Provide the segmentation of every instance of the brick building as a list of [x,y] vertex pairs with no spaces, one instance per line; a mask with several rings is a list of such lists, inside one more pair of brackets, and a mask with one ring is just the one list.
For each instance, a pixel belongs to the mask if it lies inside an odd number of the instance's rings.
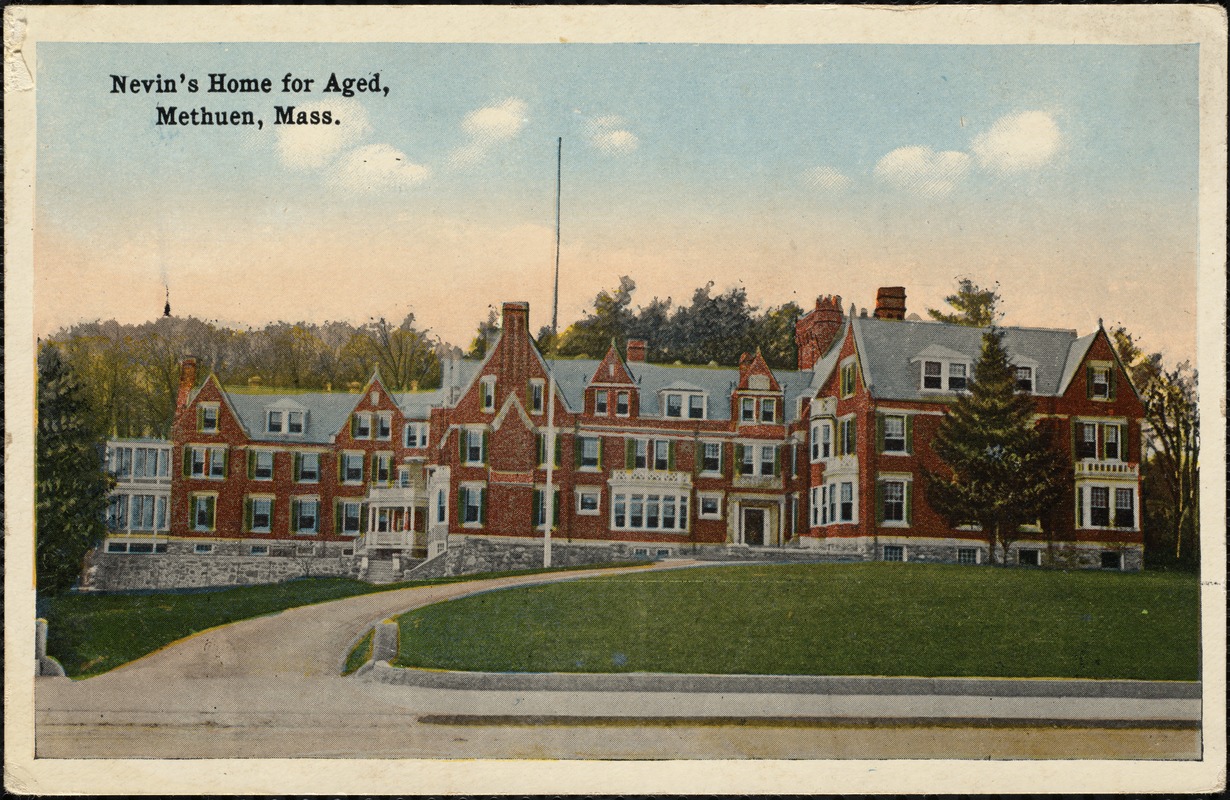
[[[839,297],[823,297],[797,322],[798,369],[771,371],[759,353],[743,355],[738,368],[647,364],[644,341],[630,341],[623,355],[613,345],[601,359],[545,359],[530,335],[528,304],[504,303],[501,334],[482,361],[460,360],[445,363],[443,389],[390,394],[376,375],[361,392],[282,393],[224,388],[211,375],[198,387],[193,361],[185,361],[170,454],[170,540],[173,550],[250,556],[311,554],[328,559],[363,561],[362,575],[377,565],[396,575],[417,564],[421,575],[540,564],[548,517],[558,563],[662,556],[831,558],[978,563],[988,558],[979,530],[953,528],[927,505],[920,470],[937,462],[928,444],[948,404],[966,387],[981,348],[982,329],[905,319],[905,290],[881,288],[873,316],[843,313]],[[1018,389],[1035,398],[1038,422],[1072,459],[1072,482],[1067,502],[1038,527],[1024,529],[1009,562],[1139,569],[1141,562],[1139,479],[1142,406],[1103,329],[1082,337],[1069,330],[1006,328],[1004,342],[1016,369]]]

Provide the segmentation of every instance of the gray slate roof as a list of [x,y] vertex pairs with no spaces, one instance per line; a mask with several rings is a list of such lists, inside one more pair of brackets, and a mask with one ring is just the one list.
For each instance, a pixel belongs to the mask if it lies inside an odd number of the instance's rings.
[[[860,353],[863,373],[874,397],[887,399],[914,400],[932,399],[935,395],[921,393],[921,366],[916,358],[925,351],[938,352],[937,348],[965,355],[971,364],[978,360],[984,329],[930,321],[886,320],[859,317],[849,321]],[[1035,395],[1058,395],[1064,388],[1096,333],[1078,339],[1074,330],[1004,327],[1004,345],[1010,356],[1035,367]],[[827,364],[839,349],[840,339],[817,364]]]

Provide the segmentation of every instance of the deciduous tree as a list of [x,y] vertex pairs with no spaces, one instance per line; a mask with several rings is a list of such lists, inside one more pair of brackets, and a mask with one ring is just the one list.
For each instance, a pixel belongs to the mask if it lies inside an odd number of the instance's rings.
[[948,312],[937,309],[928,309],[927,313],[933,320],[973,327],[987,327],[997,324],[1002,316],[998,311],[998,305],[1001,300],[997,283],[995,288],[983,288],[968,278],[960,278],[957,293],[945,297],[945,302],[951,306],[954,311]]

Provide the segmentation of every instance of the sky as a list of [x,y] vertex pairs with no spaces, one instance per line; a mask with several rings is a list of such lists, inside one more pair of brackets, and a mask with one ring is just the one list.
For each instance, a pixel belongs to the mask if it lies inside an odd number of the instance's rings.
[[[697,286],[742,287],[761,308],[793,301],[808,309],[822,293],[871,309],[878,286],[905,285],[909,313],[940,306],[962,276],[1000,289],[1005,324],[1090,330],[1124,323],[1144,346],[1178,360],[1195,356],[1198,143],[1197,46],[478,44],[47,44],[38,48],[35,325],[38,336],[87,319],[141,322],[160,315],[166,284],[174,312],[244,327],[273,321],[399,319],[409,312],[436,337],[466,347],[479,321],[505,300],[529,300],[533,329],[549,323],[555,248],[557,139],[562,137],[560,323],[581,318],[597,292],[632,276],[637,304],[659,297],[686,304]],[[252,111],[262,127],[156,126],[158,106]],[[208,93],[210,73],[272,80],[269,94]],[[331,113],[337,125],[274,125],[277,105]],[[379,80],[380,91],[347,97],[321,91],[330,75]],[[113,92],[114,76],[175,81],[176,94]],[[282,92],[285,75],[313,79],[312,92]]]

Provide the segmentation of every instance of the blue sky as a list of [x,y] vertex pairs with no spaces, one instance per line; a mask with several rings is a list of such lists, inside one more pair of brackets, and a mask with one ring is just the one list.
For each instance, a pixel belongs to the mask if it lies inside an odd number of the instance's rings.
[[[411,312],[441,337],[463,345],[487,307],[509,299],[531,300],[534,326],[547,322],[553,245],[556,136],[564,139],[562,320],[578,317],[598,290],[632,274],[642,302],[657,294],[685,302],[693,288],[711,279],[721,288],[742,281],[754,302],[811,304],[817,294],[837,293],[862,306],[871,305],[878,285],[905,284],[912,312],[938,305],[960,275],[1001,286],[1008,323],[1092,329],[1099,316],[1128,324],[1150,346],[1184,358],[1194,354],[1197,153],[1196,46],[561,45],[179,45],[42,44],[39,49],[36,324],[40,334],[82,318],[146,319],[159,311],[164,277],[177,312],[248,325],[276,319],[363,319]],[[274,78],[273,94],[112,95],[109,75],[198,77],[214,72]],[[154,126],[156,104],[254,110],[264,129]],[[362,78],[378,71],[388,96],[284,95],[279,84],[287,72],[324,82],[330,72]],[[332,110],[343,124],[312,130],[275,128],[272,106],[291,102]],[[66,288],[100,277],[108,288],[82,296]]]

